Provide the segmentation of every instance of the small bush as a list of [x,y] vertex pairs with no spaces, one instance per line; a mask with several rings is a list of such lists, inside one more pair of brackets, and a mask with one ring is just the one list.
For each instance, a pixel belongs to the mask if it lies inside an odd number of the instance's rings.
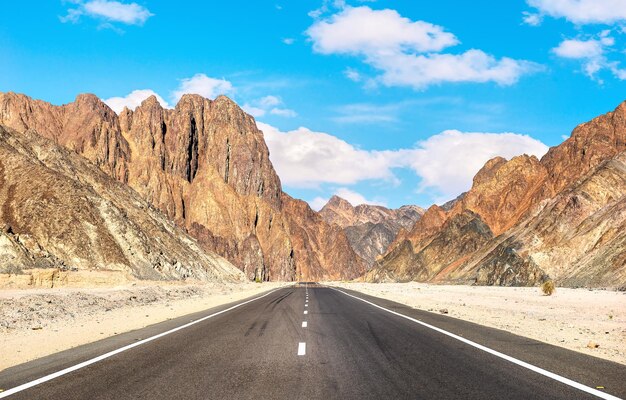
[[541,285],[541,289],[544,295],[549,296],[550,296],[554,293],[556,289],[555,284],[553,280],[547,280]]

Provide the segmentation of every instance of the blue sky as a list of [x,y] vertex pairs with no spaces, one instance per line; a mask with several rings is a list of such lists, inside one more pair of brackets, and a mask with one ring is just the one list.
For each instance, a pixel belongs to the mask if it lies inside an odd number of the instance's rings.
[[626,65],[623,61],[626,3],[614,0],[424,1],[179,1],[52,0],[43,2],[6,2],[0,17],[0,91],[16,91],[57,104],[71,102],[78,93],[91,92],[106,100],[113,108],[133,105],[155,92],[166,106],[173,106],[183,92],[195,92],[212,98],[223,92],[253,114],[266,134],[271,156],[286,191],[318,207],[335,192],[356,203],[369,202],[395,207],[405,204],[429,205],[452,198],[470,186],[472,176],[486,160],[496,155],[541,154],[564,139],[577,124],[613,109],[626,98]]

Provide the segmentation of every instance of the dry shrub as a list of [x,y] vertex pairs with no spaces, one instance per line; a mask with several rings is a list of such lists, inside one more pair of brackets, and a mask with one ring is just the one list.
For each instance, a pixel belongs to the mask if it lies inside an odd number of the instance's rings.
[[549,296],[550,296],[554,293],[556,289],[554,281],[550,279],[546,281],[541,285],[541,289],[544,295]]

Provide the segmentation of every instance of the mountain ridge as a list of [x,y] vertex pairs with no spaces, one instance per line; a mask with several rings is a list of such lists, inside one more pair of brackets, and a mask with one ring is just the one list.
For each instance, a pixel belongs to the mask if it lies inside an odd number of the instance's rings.
[[[264,139],[253,118],[224,95],[210,101],[198,95],[184,95],[173,109],[164,109],[153,96],[147,99],[133,111],[126,109],[118,115],[96,96],[88,94],[78,95],[75,102],[59,106],[13,93],[0,93],[0,122],[19,131],[31,129],[88,159],[114,178],[128,185],[199,241],[202,248],[220,254],[236,265],[252,280],[293,280],[302,275],[299,271],[310,270],[308,263],[322,266],[331,275],[344,279],[354,278],[365,270],[364,262],[347,245],[342,251],[353,272],[344,276],[341,266],[321,262],[321,253],[330,250],[330,242],[320,242],[318,251],[311,254],[302,249],[294,249],[293,243],[305,243],[297,235],[307,231],[343,236],[343,231],[329,229],[322,219],[297,219],[306,229],[293,229],[293,220],[283,210],[283,195],[280,181],[273,168]],[[348,243],[339,236],[334,243]]]

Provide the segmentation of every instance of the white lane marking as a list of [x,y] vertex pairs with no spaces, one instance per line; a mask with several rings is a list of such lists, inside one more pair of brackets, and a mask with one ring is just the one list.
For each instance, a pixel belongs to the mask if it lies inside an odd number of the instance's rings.
[[148,338],[130,344],[83,362],[18,386],[0,393],[0,398],[4,398],[32,387],[51,380],[108,358],[125,351],[178,331],[204,321],[213,317],[227,312],[259,299],[267,296],[280,289],[276,289],[263,295],[235,305],[229,308],[201,318]]
[[307,321],[303,321],[302,323],[302,327],[305,328],[308,326],[308,322]]
[[614,400],[620,400],[620,398],[613,396],[551,372],[535,366],[482,345],[432,325],[385,308],[369,301],[347,293],[339,289],[331,288],[350,297],[357,299],[387,312],[406,319],[443,334],[498,357],[547,377],[598,397],[603,399]]
[[300,356],[302,356],[306,354],[306,343],[304,342],[300,342],[298,346],[298,351],[297,355]]
[[308,307],[308,304],[305,304],[305,307]]
[[306,309],[304,312],[305,315],[309,313],[308,312]]

